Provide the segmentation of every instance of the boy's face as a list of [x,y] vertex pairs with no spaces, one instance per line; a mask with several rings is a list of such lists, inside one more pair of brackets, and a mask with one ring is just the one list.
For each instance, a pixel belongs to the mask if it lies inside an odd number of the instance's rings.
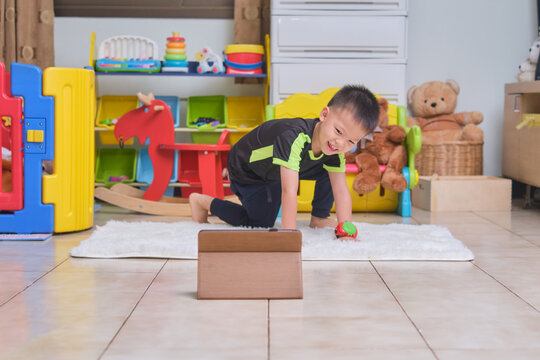
[[320,114],[320,130],[317,138],[321,151],[326,155],[332,155],[349,151],[367,134],[367,130],[356,120],[351,111],[345,108],[334,108],[324,107]]

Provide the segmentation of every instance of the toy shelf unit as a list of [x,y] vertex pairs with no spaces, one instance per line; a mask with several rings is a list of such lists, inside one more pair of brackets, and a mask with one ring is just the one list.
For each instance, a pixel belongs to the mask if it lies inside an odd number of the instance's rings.
[[[164,57],[165,61],[161,63],[161,71],[144,67],[118,66],[108,61],[98,69],[102,62],[93,60],[93,50],[95,35],[92,36],[92,46],[90,60],[90,66],[96,67],[96,76],[182,76],[205,77],[262,78],[265,91],[264,97],[228,97],[224,95],[204,96],[191,96],[186,99],[185,106],[186,119],[182,119],[185,125],[180,126],[180,99],[176,96],[167,97],[157,95],[155,100],[162,100],[166,102],[174,117],[174,133],[185,132],[190,133],[191,143],[171,147],[169,143],[167,150],[175,151],[175,167],[168,187],[182,187],[182,196],[188,196],[190,192],[208,188],[216,195],[221,196],[230,194],[228,182],[223,180],[221,170],[218,175],[218,186],[208,183],[209,169],[200,167],[226,167],[226,153],[208,161],[200,156],[217,150],[213,148],[205,151],[204,147],[214,147],[220,143],[229,147],[234,144],[242,137],[265,120],[265,107],[268,97],[267,69],[269,62],[268,56],[264,59],[265,47],[258,45],[232,45],[227,47],[226,52],[228,60],[220,71],[214,71],[213,61],[220,58],[208,48],[195,55],[196,62],[185,59],[185,39],[175,32],[168,42]],[[149,143],[136,143],[131,139],[124,143],[127,147],[122,150],[117,147],[118,143],[114,135],[115,123],[117,119],[141,106],[135,96],[115,96],[107,95],[100,98],[95,125],[95,129],[100,142],[97,153],[96,170],[96,186],[109,186],[117,182],[145,185],[153,181],[153,167],[144,148]],[[119,37],[113,41],[107,38],[108,45],[101,43],[99,55],[117,60],[148,59],[157,59],[158,55],[154,52],[155,46],[151,41],[147,47],[143,47],[139,41],[130,37]],[[182,69],[174,69],[174,62],[182,62]],[[266,39],[266,50],[270,44]],[[227,151],[220,148],[221,153]]]
[[[93,224],[94,196],[94,134],[93,121],[95,113],[95,78],[92,70],[47,67],[43,72],[36,66],[15,63],[11,64],[11,74],[6,73],[4,65],[0,62],[0,116],[2,120],[0,142],[2,149],[11,153],[10,180],[3,177],[9,176],[8,170],[0,172],[0,176],[7,181],[8,186],[0,188],[0,233],[11,233],[26,234],[71,232],[90,228]],[[47,173],[43,170],[45,163],[53,166],[45,166]]]
[[[221,197],[231,194],[228,181],[222,179],[222,169],[226,167],[227,151],[223,146],[216,148],[217,143],[229,147],[254,128],[265,121],[264,101],[262,97],[197,96],[187,98],[187,115],[185,127],[180,127],[180,99],[175,96],[156,96],[156,99],[164,101],[171,111],[174,122],[174,132],[190,132],[192,143],[176,144],[167,148],[175,152],[174,169],[168,188],[182,187],[182,197],[187,197],[192,192],[209,191],[213,194]],[[145,186],[153,182],[153,166],[145,146],[149,146],[149,140],[144,144],[137,144],[131,139],[125,142],[126,148],[120,149],[114,134],[115,123],[121,116],[141,106],[136,96],[117,96],[107,95],[100,98],[95,125],[101,144],[98,148],[96,160],[96,186],[110,186],[118,182],[129,183],[135,186]],[[218,151],[225,153],[207,159],[205,153],[212,155]],[[220,168],[219,174],[213,170]],[[220,179],[210,181],[216,177]]]
[[540,162],[538,158],[540,151],[540,81],[511,83],[505,85],[504,120],[503,129],[503,176],[527,185],[524,207],[532,206],[531,191],[530,186],[540,187]]
[[[119,145],[114,135],[115,122],[124,114],[141,106],[141,104],[136,96],[122,96],[108,95],[100,97],[95,123],[99,138],[102,146],[97,149],[96,163],[95,170],[96,174],[95,179],[96,183],[108,186],[118,182],[127,183],[132,183],[136,181],[142,185],[151,184],[153,176],[151,164],[147,149],[141,148],[129,147],[122,149],[117,146],[111,148],[110,145]],[[175,128],[180,125],[180,99],[175,96],[156,96],[156,99],[164,101],[171,111]],[[124,145],[134,145],[133,138],[126,141]],[[172,181],[176,181],[177,175],[173,175]],[[149,145],[149,138],[145,143],[140,145]]]

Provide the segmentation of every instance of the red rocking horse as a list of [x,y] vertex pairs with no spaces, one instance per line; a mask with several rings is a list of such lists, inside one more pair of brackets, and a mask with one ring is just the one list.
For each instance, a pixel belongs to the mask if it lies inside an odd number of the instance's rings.
[[162,197],[166,190],[173,172],[174,160],[174,151],[163,149],[161,145],[167,145],[174,144],[174,121],[170,110],[165,102],[155,99],[152,93],[147,96],[139,92],[137,96],[143,106],[127,113],[120,117],[115,125],[114,134],[121,148],[129,138],[138,137],[140,144],[144,144],[149,138],[148,152],[153,166],[153,179],[143,197],[144,200],[157,201]]
[[[174,144],[174,122],[171,112],[165,102],[155,99],[151,92],[148,96],[138,93],[137,95],[143,106],[127,113],[120,117],[115,125],[114,134],[121,148],[129,138],[137,137],[140,143],[144,144],[149,140],[148,150],[153,168],[153,181],[145,192],[125,184],[118,183],[109,188],[101,187],[95,188],[95,197],[121,207],[144,213],[159,215],[184,216],[190,216],[191,214],[187,199],[174,197],[163,196],[169,184],[174,165],[174,151],[180,151],[179,164],[185,160],[184,168],[190,163],[196,163],[198,168],[204,175],[199,174],[198,178],[203,192],[216,197],[224,198],[223,181],[221,173],[224,157],[230,149],[230,145],[226,144],[229,131],[224,130],[217,145],[201,144]],[[230,201],[238,201],[234,196]],[[185,171],[190,172],[191,168]]]

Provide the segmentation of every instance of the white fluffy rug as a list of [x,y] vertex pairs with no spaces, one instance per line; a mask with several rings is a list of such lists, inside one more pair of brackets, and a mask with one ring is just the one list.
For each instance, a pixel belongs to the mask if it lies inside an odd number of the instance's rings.
[[[304,260],[426,260],[465,261],[474,259],[473,253],[458,240],[454,238],[447,228],[434,225],[410,225],[398,224],[376,225],[364,223],[356,223],[359,242],[335,240],[333,229],[313,229],[308,227],[306,223],[299,222],[299,228],[302,232],[303,243],[302,254]],[[112,258],[140,257],[159,258],[197,259],[197,247],[198,231],[205,229],[231,229],[231,226],[223,224],[200,224],[192,222],[179,222],[171,223],[110,221],[103,226],[98,226],[90,237],[71,250],[70,254],[75,257]]]

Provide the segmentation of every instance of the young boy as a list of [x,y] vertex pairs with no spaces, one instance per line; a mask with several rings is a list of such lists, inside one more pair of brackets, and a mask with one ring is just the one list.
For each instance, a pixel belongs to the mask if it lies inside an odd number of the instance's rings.
[[193,220],[197,222],[207,222],[208,211],[232,226],[273,227],[281,205],[282,229],[296,229],[297,203],[297,193],[300,179],[316,180],[310,223],[310,227],[335,227],[337,222],[329,218],[334,199],[336,203],[336,215],[339,222],[351,221],[352,201],[346,181],[344,153],[351,150],[360,140],[377,126],[379,114],[379,106],[376,99],[370,91],[362,86],[347,85],[338,91],[322,111],[319,119],[279,119],[266,122],[254,129],[237,142],[231,149],[228,159],[228,169],[231,182],[231,190],[238,196],[242,205],[201,194],[192,193],[189,199]]

